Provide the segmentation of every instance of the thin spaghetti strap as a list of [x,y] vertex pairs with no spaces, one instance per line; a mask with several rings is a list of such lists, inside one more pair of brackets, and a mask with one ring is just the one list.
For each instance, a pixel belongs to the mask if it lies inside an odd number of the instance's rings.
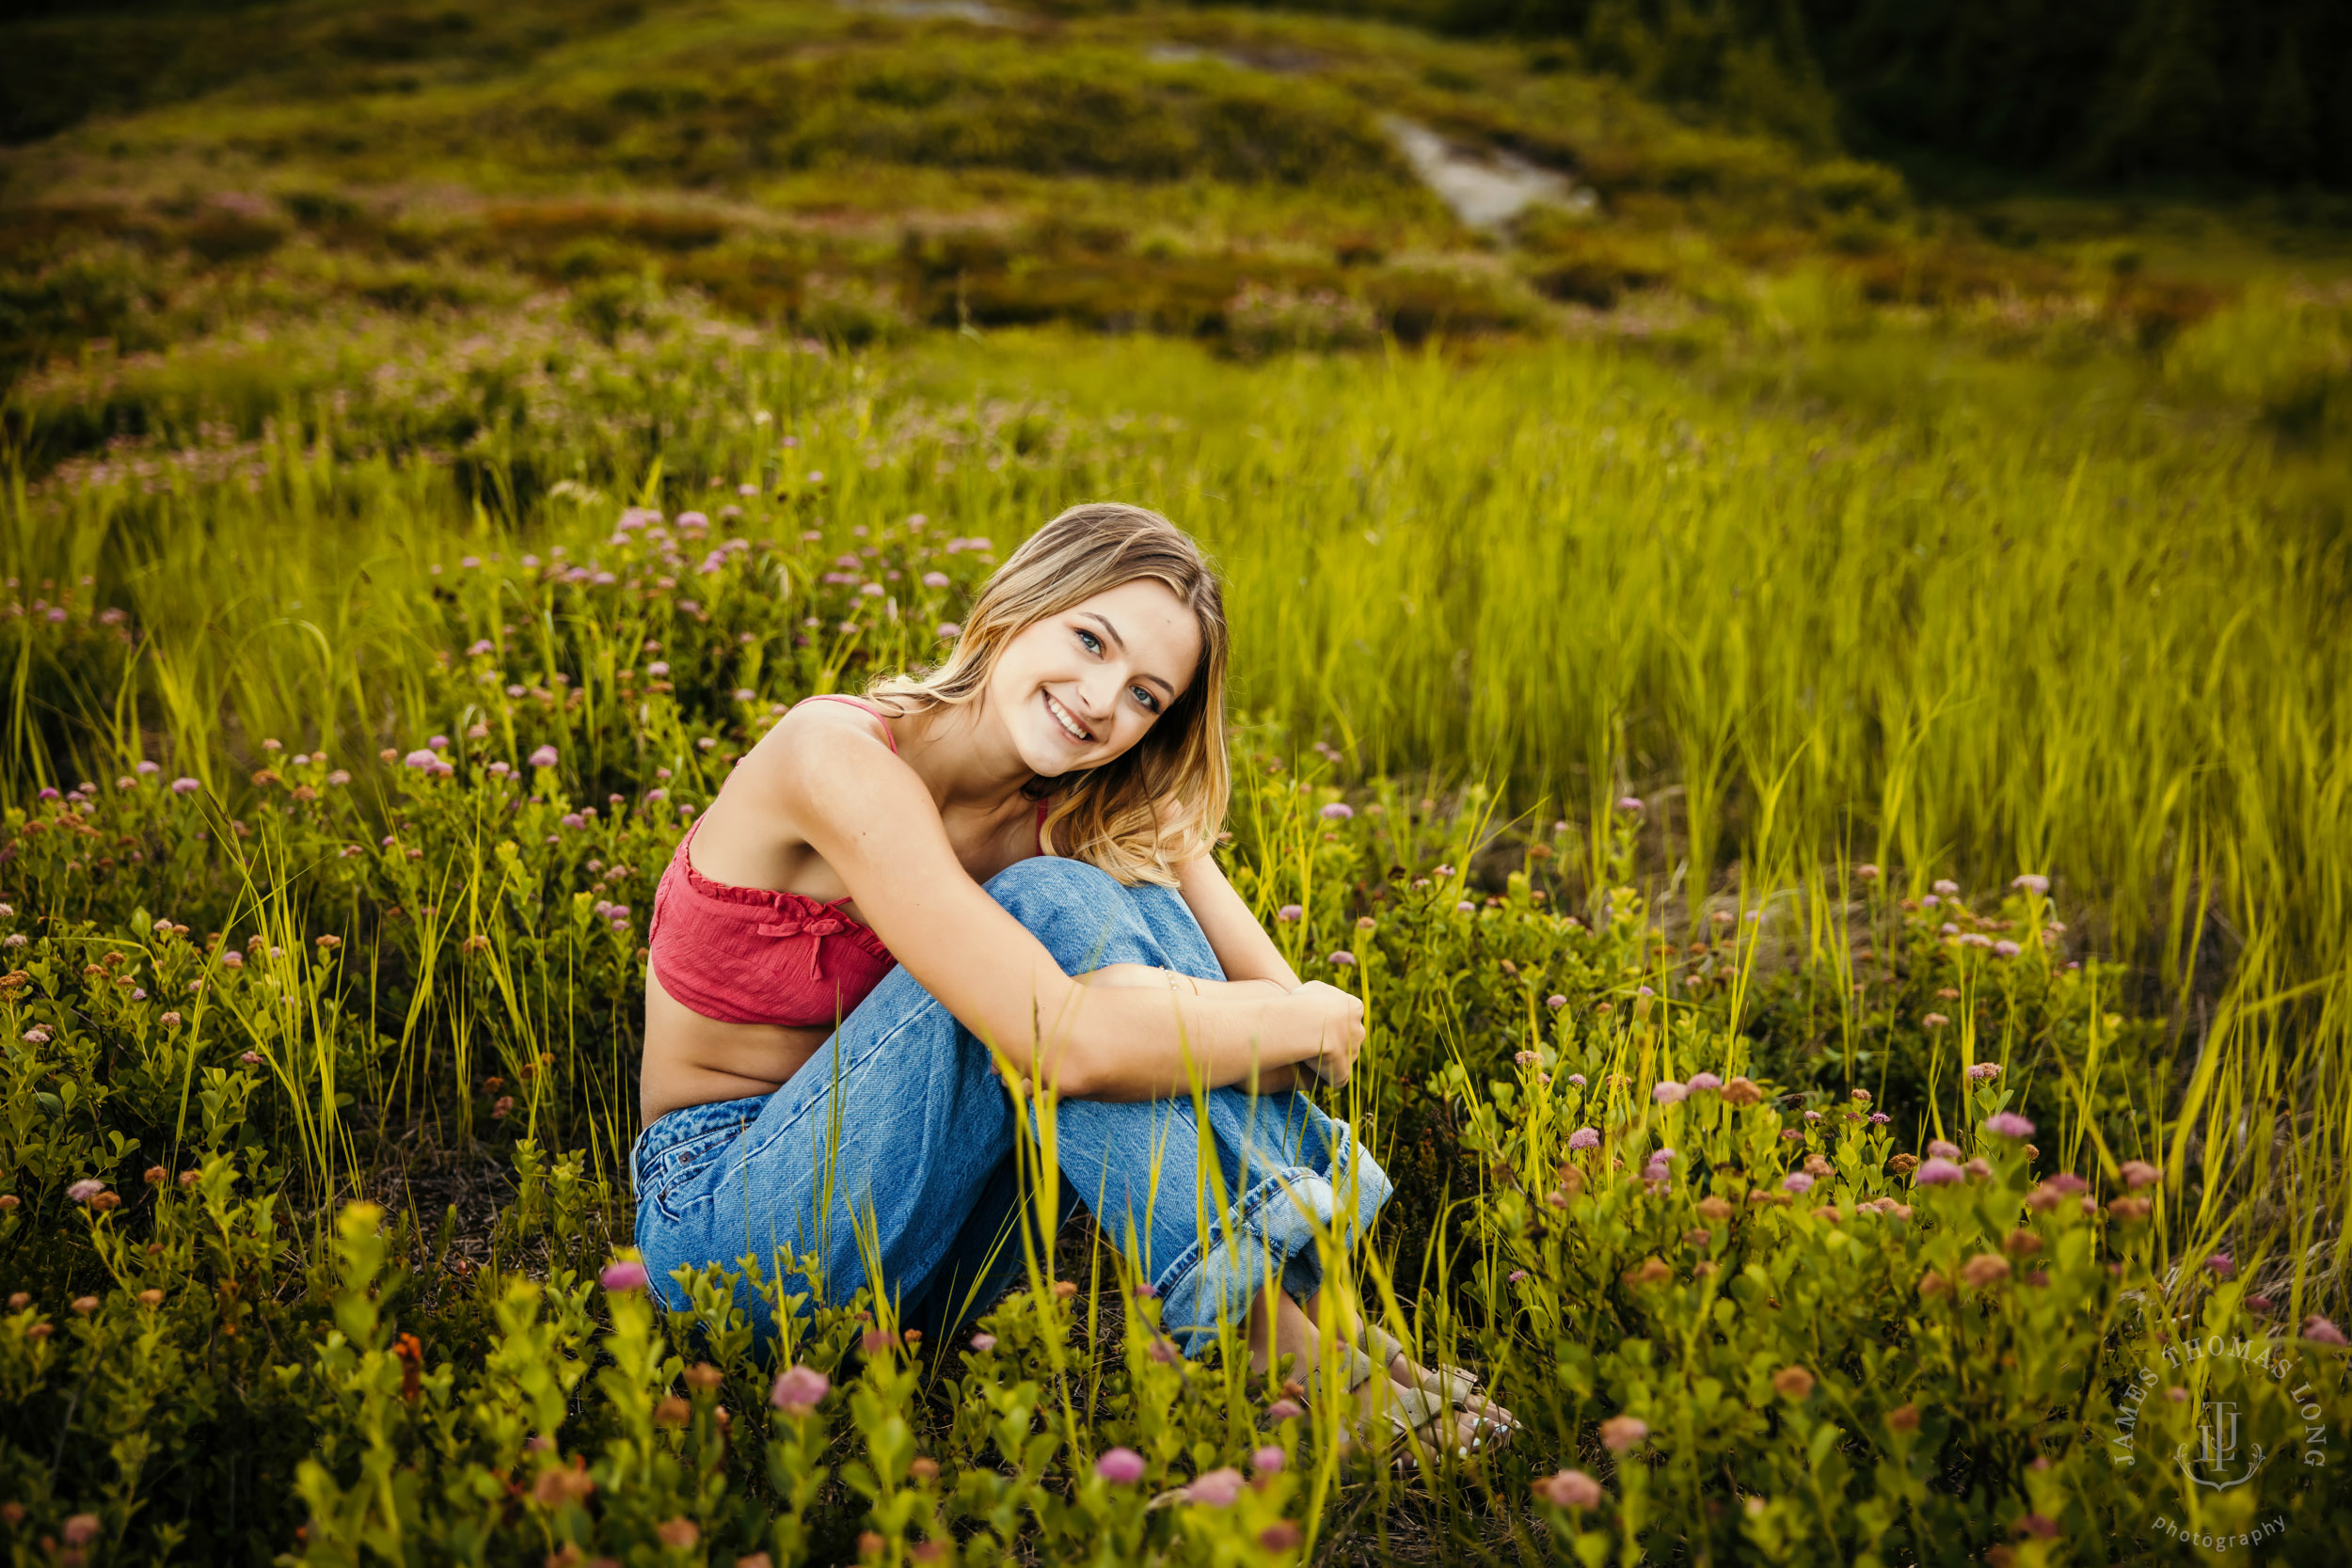
[[823,701],[846,703],[859,707],[879,720],[886,741],[895,755],[898,750],[888,721],[888,716],[880,709],[861,699],[844,694],[817,694],[803,699],[802,703]]

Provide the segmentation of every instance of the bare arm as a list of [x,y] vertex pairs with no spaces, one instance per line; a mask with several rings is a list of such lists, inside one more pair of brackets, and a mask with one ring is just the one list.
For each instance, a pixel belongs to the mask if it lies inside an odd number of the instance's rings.
[[922,782],[871,733],[846,722],[809,723],[779,774],[773,804],[846,884],[866,919],[915,978],[1024,1077],[1038,1076],[1068,1096],[1107,1100],[1144,1099],[1185,1092],[1196,1080],[1214,1087],[1244,1082],[1271,1069],[1325,1057],[1342,1080],[1361,1037],[1359,1004],[1328,987],[1310,987],[1289,997],[1260,990],[1204,995],[1179,989],[1082,985],[1064,973],[1041,942],[963,872]]

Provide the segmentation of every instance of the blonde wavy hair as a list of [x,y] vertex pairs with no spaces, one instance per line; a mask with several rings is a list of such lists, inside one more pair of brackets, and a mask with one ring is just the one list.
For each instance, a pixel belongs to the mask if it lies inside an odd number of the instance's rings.
[[1177,884],[1176,866],[1210,847],[1225,817],[1232,788],[1224,708],[1230,640],[1219,581],[1210,562],[1193,540],[1158,513],[1123,503],[1099,502],[1072,506],[1033,534],[989,578],[968,614],[951,657],[936,671],[897,674],[871,683],[866,695],[896,715],[907,716],[981,701],[1006,644],[1026,627],[1100,594],[1142,578],[1160,581],[1193,611],[1201,633],[1201,652],[1191,682],[1132,749],[1100,768],[1036,781],[1027,789],[1033,799],[1053,798],[1046,821],[1056,842],[1125,883]]

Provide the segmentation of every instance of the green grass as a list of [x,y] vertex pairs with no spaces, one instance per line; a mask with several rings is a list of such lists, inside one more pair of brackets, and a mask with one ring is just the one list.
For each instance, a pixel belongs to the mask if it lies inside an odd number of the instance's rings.
[[[1076,7],[1009,30],[824,6],[727,4],[554,22],[528,4],[463,27],[377,7],[278,7],[162,28],[198,64],[267,17],[278,32],[201,87],[188,64],[129,77],[125,107],[6,155],[0,478],[0,1538],[24,1560],[592,1561],[876,1560],[2123,1562],[2280,1518],[2290,1560],[2342,1558],[2344,1482],[2294,1435],[2352,1415],[2323,1317],[2345,1312],[2352,654],[2336,624],[2352,587],[2352,309],[2339,237],[2239,214],[2022,202],[1923,210],[1883,169],[1675,117],[1538,53],[1312,17]],[[626,1239],[645,913],[677,832],[785,703],[930,658],[993,562],[1063,504],[1096,496],[1156,505],[1201,536],[1229,576],[1243,763],[1227,866],[1300,971],[1364,993],[1374,1032],[1345,1115],[1398,1191],[1342,1289],[1487,1379],[1531,1427],[1511,1455],[1396,1481],[1343,1460],[1328,1410],[1286,1417],[1230,1356],[1174,1365],[1116,1250],[1083,1225],[1024,1238],[1036,1275],[990,1318],[993,1348],[906,1344],[886,1298],[816,1311],[762,1352],[713,1284],[675,1320],[596,1278]],[[1414,183],[1378,129],[1384,109],[1575,171],[1602,205],[1475,235]],[[2210,1496],[2164,1462],[2217,1397],[2280,1454],[2256,1484]],[[2175,1380],[2163,1352],[2187,1335],[2265,1345],[2300,1381]],[[91,76],[111,24],[32,24]],[[767,1401],[791,1361],[836,1385],[806,1416]],[[1940,1137],[1986,1164],[1949,1187],[1910,1180]],[[1260,1481],[1225,1507],[1174,1494],[1227,1465]],[[397,760],[438,734],[457,772],[430,780]],[[881,600],[822,577],[866,548]],[[1137,1484],[1095,1476],[1112,1446],[1143,1457]],[[612,531],[628,504],[662,510],[663,531]],[[1732,1089],[1654,1097],[1706,1071]]]

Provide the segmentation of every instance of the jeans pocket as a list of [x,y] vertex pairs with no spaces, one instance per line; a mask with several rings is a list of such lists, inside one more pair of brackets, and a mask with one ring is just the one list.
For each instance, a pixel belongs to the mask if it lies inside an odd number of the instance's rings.
[[635,1174],[639,1200],[653,1203],[675,1221],[675,1195],[679,1187],[715,1167],[723,1152],[755,1118],[716,1120],[709,1126],[691,1130],[640,1157]]

